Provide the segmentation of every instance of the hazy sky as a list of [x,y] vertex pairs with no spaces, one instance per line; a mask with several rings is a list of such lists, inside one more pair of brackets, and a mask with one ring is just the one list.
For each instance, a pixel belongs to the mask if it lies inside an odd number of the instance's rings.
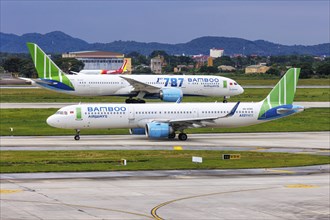
[[297,44],[310,45],[330,42],[330,12],[329,0],[279,1],[239,1],[233,0],[229,1],[203,1],[173,0],[161,1],[155,0],[143,1],[133,0],[129,1],[125,0],[116,1],[106,0],[62,0],[0,0],[1,32],[21,35],[25,33],[37,32],[42,34],[57,30],[62,31],[74,37],[80,38],[90,43],[99,42],[103,43],[118,40],[130,40],[144,42],[179,43],[183,43],[202,36],[219,36],[244,38],[250,40],[262,39],[277,43],[289,45]]

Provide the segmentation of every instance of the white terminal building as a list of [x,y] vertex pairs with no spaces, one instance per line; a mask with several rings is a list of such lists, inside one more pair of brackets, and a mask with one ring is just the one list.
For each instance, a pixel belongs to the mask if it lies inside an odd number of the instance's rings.
[[210,49],[210,57],[215,58],[222,57],[224,53],[224,49],[220,48],[219,49],[215,48],[211,48],[213,49]]
[[131,71],[131,58],[124,58],[124,54],[112,52],[102,51],[80,51],[78,52],[71,52],[62,54],[63,59],[64,58],[74,58],[81,61],[85,64],[84,69],[87,70],[115,70],[120,68],[123,64],[126,59],[127,61],[127,69],[130,73]]

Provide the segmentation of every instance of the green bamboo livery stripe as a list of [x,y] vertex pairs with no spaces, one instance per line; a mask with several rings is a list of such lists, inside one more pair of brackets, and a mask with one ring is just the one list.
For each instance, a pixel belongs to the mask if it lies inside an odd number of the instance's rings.
[[268,110],[277,106],[284,105],[292,104],[296,90],[297,83],[299,78],[300,70],[300,68],[292,68],[287,71],[287,72],[272,90],[269,94],[263,101],[263,102],[259,115],[259,117],[265,113]]
[[225,79],[223,82],[223,88],[227,88],[227,81]]
[[82,118],[81,107],[77,107],[76,110],[76,120],[82,120]]
[[60,82],[72,88],[74,88],[72,84],[65,74],[61,71],[61,70],[42,50],[39,46],[33,43],[27,43],[27,46],[31,55],[33,61],[38,74],[38,77],[44,79],[52,80]]

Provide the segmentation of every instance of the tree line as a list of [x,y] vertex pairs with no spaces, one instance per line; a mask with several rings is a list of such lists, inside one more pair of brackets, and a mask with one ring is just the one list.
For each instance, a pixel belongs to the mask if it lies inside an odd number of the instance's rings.
[[[167,54],[165,51],[153,51],[148,57],[137,52],[132,52],[126,55],[126,57],[132,58],[133,74],[146,73],[151,73],[150,66],[150,61],[153,57],[160,56],[164,59],[163,72],[166,73],[173,73],[174,68],[179,65],[184,66],[180,69],[182,74],[221,74],[221,70],[217,67],[222,65],[235,67],[234,73],[243,75],[245,67],[252,65],[263,63],[271,68],[266,73],[270,75],[279,76],[286,72],[289,67],[301,67],[301,78],[322,77],[329,77],[330,71],[330,58],[315,57],[306,55],[297,55],[275,56],[265,57],[267,56],[239,56],[235,57],[225,56],[213,59],[213,66],[207,66],[206,63],[197,66],[197,62],[192,57],[180,55],[180,56]],[[37,78],[37,74],[32,60],[29,54],[20,54],[0,53],[0,72],[6,71],[10,73],[17,73],[21,76],[31,78]],[[73,58],[63,58],[58,54],[52,54],[51,58],[64,72],[69,73],[72,71],[77,72],[84,68],[83,62]],[[188,68],[189,66],[193,68]]]

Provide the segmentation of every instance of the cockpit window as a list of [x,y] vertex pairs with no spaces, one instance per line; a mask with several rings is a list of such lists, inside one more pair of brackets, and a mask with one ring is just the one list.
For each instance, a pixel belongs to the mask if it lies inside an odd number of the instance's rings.
[[67,111],[57,111],[56,114],[63,115],[67,115],[68,114]]

